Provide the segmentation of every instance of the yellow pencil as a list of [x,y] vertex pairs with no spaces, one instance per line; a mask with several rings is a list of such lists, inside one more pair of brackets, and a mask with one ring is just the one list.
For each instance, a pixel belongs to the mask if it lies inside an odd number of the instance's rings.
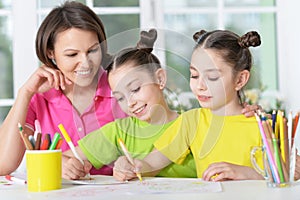
[[[69,135],[63,125],[64,124],[59,124],[58,127],[60,130],[62,134],[69,146],[71,150],[75,157],[76,158],[80,161],[83,166],[84,164],[84,162],[78,154],[72,141]],[[87,173],[85,178],[90,179],[91,179],[90,174],[91,173]]]
[[285,133],[284,124],[284,113],[282,111],[278,111],[279,116],[278,120],[279,118],[279,131],[280,147],[281,155],[284,162],[286,162],[286,156],[285,141],[284,143],[285,138],[285,134],[284,131]]
[[[118,141],[120,145],[123,152],[130,163],[134,166],[134,162],[133,159],[129,153],[123,141],[121,141],[123,140],[119,138]],[[142,178],[140,173],[136,173],[136,174],[140,181],[142,181]]]

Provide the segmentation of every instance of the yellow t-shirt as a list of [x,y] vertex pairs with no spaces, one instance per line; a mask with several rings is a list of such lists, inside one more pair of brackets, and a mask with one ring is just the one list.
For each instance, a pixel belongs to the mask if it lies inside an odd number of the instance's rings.
[[[240,165],[252,167],[250,152],[253,147],[262,145],[261,137],[255,117],[247,118],[243,115],[227,116],[218,116],[213,114],[209,109],[201,108],[188,111],[182,114],[165,132],[154,144],[156,148],[172,161],[178,164],[182,163],[191,150],[196,164],[197,171],[197,175],[200,179],[203,173],[210,164],[217,162],[227,162]],[[255,158],[259,160],[263,158]]]

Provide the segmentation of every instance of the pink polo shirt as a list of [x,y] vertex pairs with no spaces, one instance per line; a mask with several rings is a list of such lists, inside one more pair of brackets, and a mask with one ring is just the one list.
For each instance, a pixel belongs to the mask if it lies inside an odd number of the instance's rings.
[[[26,122],[26,125],[34,130],[34,122],[37,118],[40,122],[42,131],[43,134],[50,133],[52,139],[56,132],[60,132],[58,126],[61,122],[69,134],[75,146],[77,146],[77,141],[79,140],[89,133],[116,119],[125,117],[126,115],[120,108],[118,104],[111,94],[111,90],[108,84],[107,75],[106,71],[100,68],[101,75],[98,82],[98,87],[95,95],[93,104],[88,107],[80,116],[65,95],[59,90],[52,89],[44,93],[36,94],[32,97],[28,110]],[[100,174],[111,175],[112,171],[111,167],[104,167],[97,171],[94,169],[90,172],[93,174]],[[69,150],[69,146],[64,140],[61,148],[62,151]]]

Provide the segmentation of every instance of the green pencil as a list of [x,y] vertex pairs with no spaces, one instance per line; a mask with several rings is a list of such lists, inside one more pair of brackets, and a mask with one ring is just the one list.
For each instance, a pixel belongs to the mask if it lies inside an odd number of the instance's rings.
[[276,162],[276,163],[278,170],[280,179],[280,183],[281,181],[282,183],[285,182],[284,175],[283,176],[283,171],[280,158],[279,156],[280,156],[278,147],[277,140],[275,138],[274,134],[272,134],[272,139],[274,150],[274,154],[276,155],[274,155]]
[[57,143],[60,138],[60,134],[59,133],[55,133],[54,137],[53,138],[52,142],[49,148],[49,150],[54,150],[56,147]]

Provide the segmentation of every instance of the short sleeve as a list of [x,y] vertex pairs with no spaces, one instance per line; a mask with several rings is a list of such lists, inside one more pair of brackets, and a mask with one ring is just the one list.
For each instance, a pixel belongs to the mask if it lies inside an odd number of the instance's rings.
[[182,115],[178,117],[175,121],[162,135],[154,144],[155,148],[165,155],[167,158],[174,162],[178,164],[180,164],[184,161],[186,157],[190,152],[190,145],[194,136],[189,135],[195,131],[190,131],[191,127],[189,126],[188,119],[186,114],[182,114]]
[[36,99],[36,95],[34,95],[31,99],[29,104],[26,118],[26,126],[32,130],[34,131],[34,123],[36,119],[37,119],[36,114],[34,103],[35,102],[37,98]]
[[117,132],[116,130],[117,128],[116,123],[112,122],[112,123],[107,124],[101,128],[90,133],[80,140],[78,141],[78,145],[85,155],[95,168],[99,168],[110,163],[118,158],[120,154],[117,148],[117,135],[116,137]]

